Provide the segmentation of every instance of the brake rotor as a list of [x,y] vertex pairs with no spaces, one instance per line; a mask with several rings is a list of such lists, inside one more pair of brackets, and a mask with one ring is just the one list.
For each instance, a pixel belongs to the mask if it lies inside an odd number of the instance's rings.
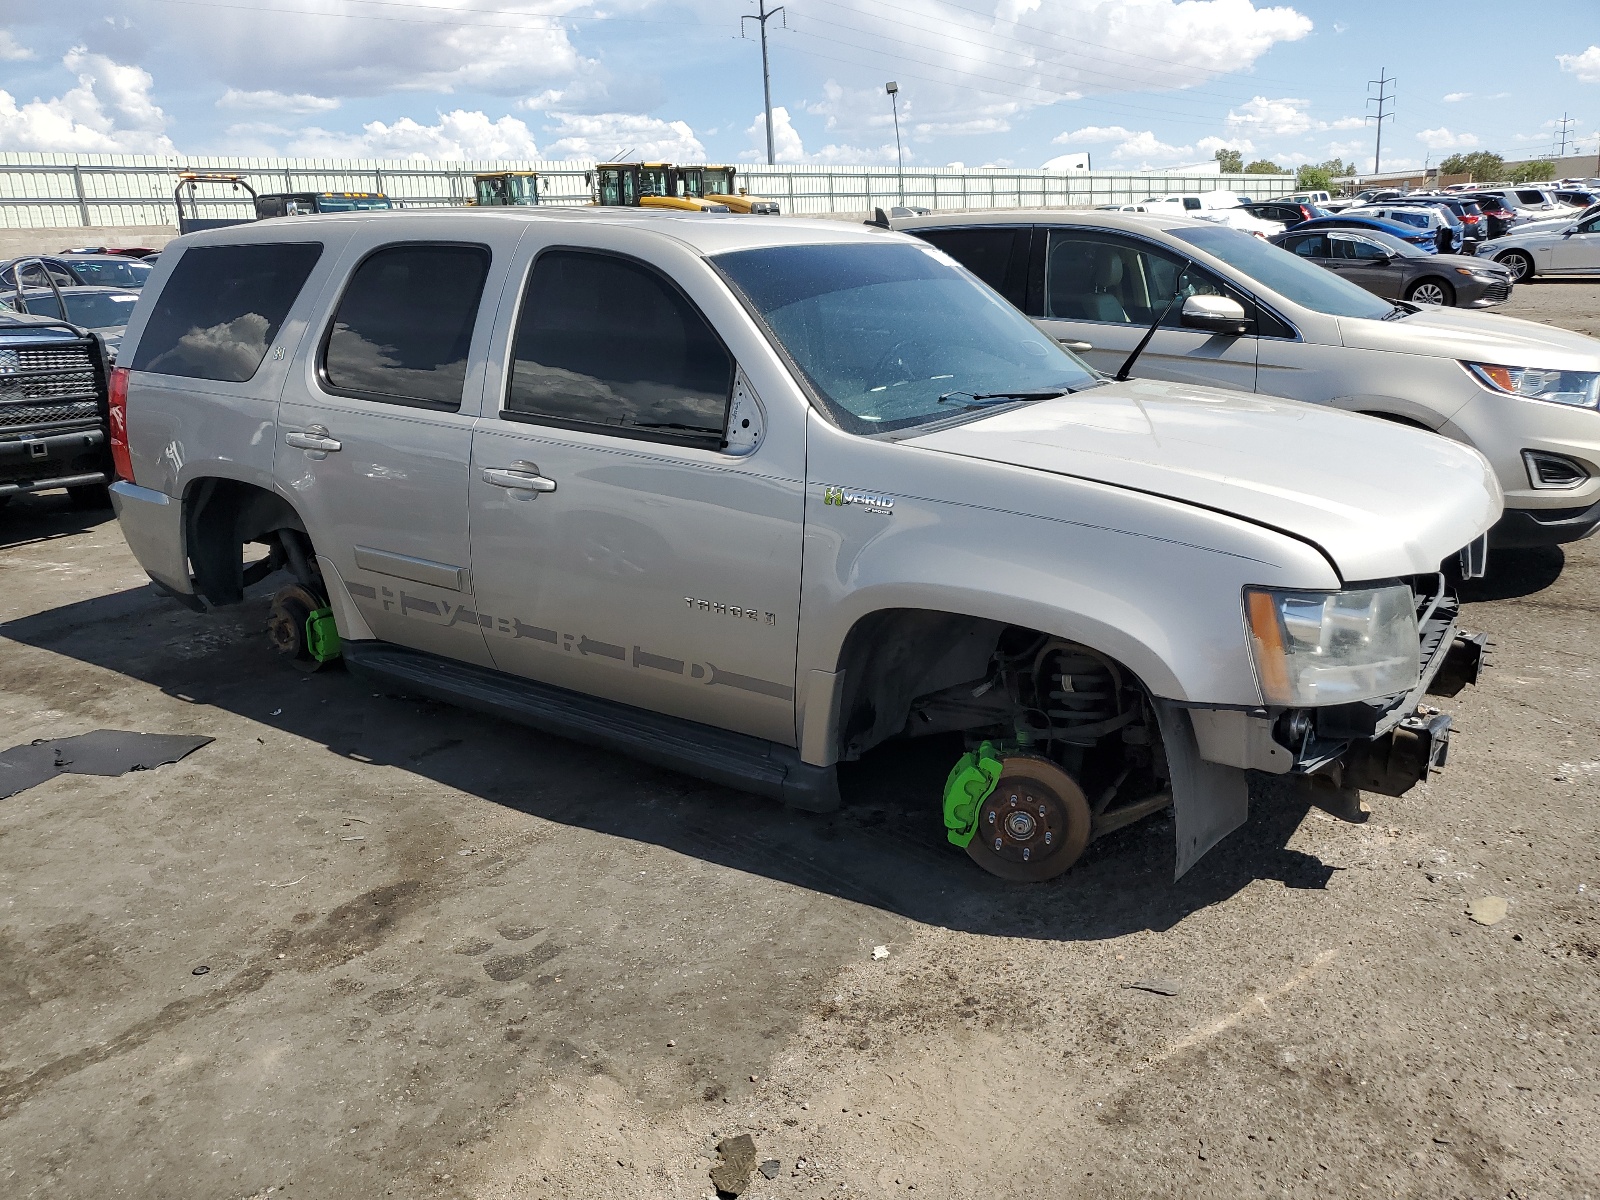
[[1070,868],[1082,854],[1091,833],[1092,813],[1083,792],[1069,774],[1048,760],[1030,756],[1003,759],[1002,773],[992,793],[980,806],[977,829],[966,849],[970,857],[988,872],[1011,881],[1034,882],[1051,879]]
[[315,595],[301,584],[290,584],[281,589],[274,595],[267,623],[268,635],[275,649],[281,657],[300,669],[309,672],[316,671],[324,665],[311,655],[307,642],[307,622],[313,611],[321,607],[321,603]]

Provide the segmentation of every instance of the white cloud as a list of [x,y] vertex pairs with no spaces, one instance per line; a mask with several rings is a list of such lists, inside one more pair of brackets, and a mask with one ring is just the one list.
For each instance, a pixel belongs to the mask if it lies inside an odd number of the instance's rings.
[[32,50],[20,44],[9,31],[0,29],[0,61],[24,61],[33,59],[37,56]]
[[1052,144],[1063,145],[1073,143],[1081,143],[1096,144],[1122,140],[1133,136],[1133,132],[1121,126],[1088,126],[1069,132],[1063,132],[1052,139]]
[[[858,164],[894,164],[897,160],[896,146],[892,140],[876,148],[865,148],[849,144],[829,144],[814,152],[807,152],[786,107],[774,106],[773,113],[774,156],[777,163]],[[739,156],[746,161],[765,161],[765,115],[759,112],[746,130],[752,148]],[[912,161],[912,151],[907,147],[903,150],[905,161]]]
[[360,134],[348,134],[312,128],[297,133],[289,143],[290,153],[304,156],[415,159],[427,160],[536,159],[542,156],[525,122],[507,115],[492,122],[482,111],[458,110],[440,115],[437,125],[423,125],[408,116],[389,124],[377,120],[364,125]]
[[1435,151],[1444,150],[1470,149],[1479,145],[1480,141],[1477,136],[1469,133],[1454,134],[1447,128],[1442,127],[1435,129],[1423,129],[1415,137],[1428,148]]
[[[1186,157],[1192,157],[1198,148],[1194,145],[1172,145],[1162,142],[1151,130],[1133,131],[1121,126],[1088,126],[1061,134],[1052,139],[1053,144],[1066,145],[1095,145],[1116,142],[1108,157],[1130,166],[1137,159],[1141,168],[1151,166],[1151,160],[1159,160],[1157,165],[1169,165]],[[1198,147],[1201,151],[1218,149],[1224,144],[1218,139],[1209,139]]]
[[1316,124],[1306,112],[1308,100],[1291,98],[1271,99],[1257,95],[1240,107],[1242,111],[1229,111],[1227,125],[1233,129],[1247,129],[1265,136],[1295,136],[1315,128]]
[[340,107],[340,100],[335,97],[322,97],[306,93],[286,94],[272,90],[244,91],[230,87],[216,102],[217,108],[252,111],[264,111],[298,115],[335,110]]
[[78,46],[70,50],[61,62],[77,76],[78,85],[52,100],[35,99],[20,106],[9,92],[0,89],[0,150],[58,150],[88,152],[128,151],[170,154],[175,148],[165,132],[167,117],[151,98],[152,77],[140,68],[119,63]]
[[548,147],[546,157],[554,159],[587,158],[605,160],[623,152],[630,159],[657,159],[675,162],[706,161],[706,150],[691,127],[684,120],[669,121],[641,114],[623,113],[581,114],[554,114],[555,124],[546,127],[557,139]]
[[1561,71],[1574,73],[1581,83],[1600,83],[1600,45],[1591,45],[1586,51],[1576,55],[1556,55]]
[[1457,103],[1472,98],[1473,93],[1469,91],[1462,91],[1445,94],[1442,98],[1443,102],[1448,103]]

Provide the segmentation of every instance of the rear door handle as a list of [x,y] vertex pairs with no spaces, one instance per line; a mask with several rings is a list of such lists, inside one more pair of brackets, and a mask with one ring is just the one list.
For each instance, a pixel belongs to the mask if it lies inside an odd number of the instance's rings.
[[556,482],[541,475],[537,466],[530,463],[518,463],[509,468],[485,468],[482,472],[482,478],[486,483],[503,488],[539,493],[548,493],[557,490]]
[[285,435],[285,443],[292,447],[321,452],[336,452],[342,449],[342,443],[328,436],[328,430],[324,427],[313,425],[303,432],[290,432]]
[[1058,344],[1069,350],[1077,353],[1081,353],[1094,350],[1092,343],[1064,338],[1057,338]]

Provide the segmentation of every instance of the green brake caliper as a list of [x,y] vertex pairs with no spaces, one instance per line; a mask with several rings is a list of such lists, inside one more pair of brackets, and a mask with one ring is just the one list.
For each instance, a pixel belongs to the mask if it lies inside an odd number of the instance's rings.
[[306,620],[305,639],[306,648],[311,658],[320,663],[328,662],[339,657],[341,653],[341,642],[331,608],[323,607],[312,611]]
[[944,821],[949,842],[964,849],[969,845],[976,831],[982,804],[994,790],[1002,772],[1002,764],[992,743],[984,740],[977,750],[967,753],[956,763],[947,779],[943,797]]

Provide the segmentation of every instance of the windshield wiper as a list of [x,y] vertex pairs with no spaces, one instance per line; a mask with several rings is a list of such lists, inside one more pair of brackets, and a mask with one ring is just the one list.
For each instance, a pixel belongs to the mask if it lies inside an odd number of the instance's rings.
[[969,402],[963,406],[969,408],[981,408],[1014,401],[1039,401],[1057,398],[1072,393],[1074,389],[1067,387],[1062,388],[999,392],[973,393],[956,390],[938,396],[938,403],[954,403],[958,397],[966,397]]

